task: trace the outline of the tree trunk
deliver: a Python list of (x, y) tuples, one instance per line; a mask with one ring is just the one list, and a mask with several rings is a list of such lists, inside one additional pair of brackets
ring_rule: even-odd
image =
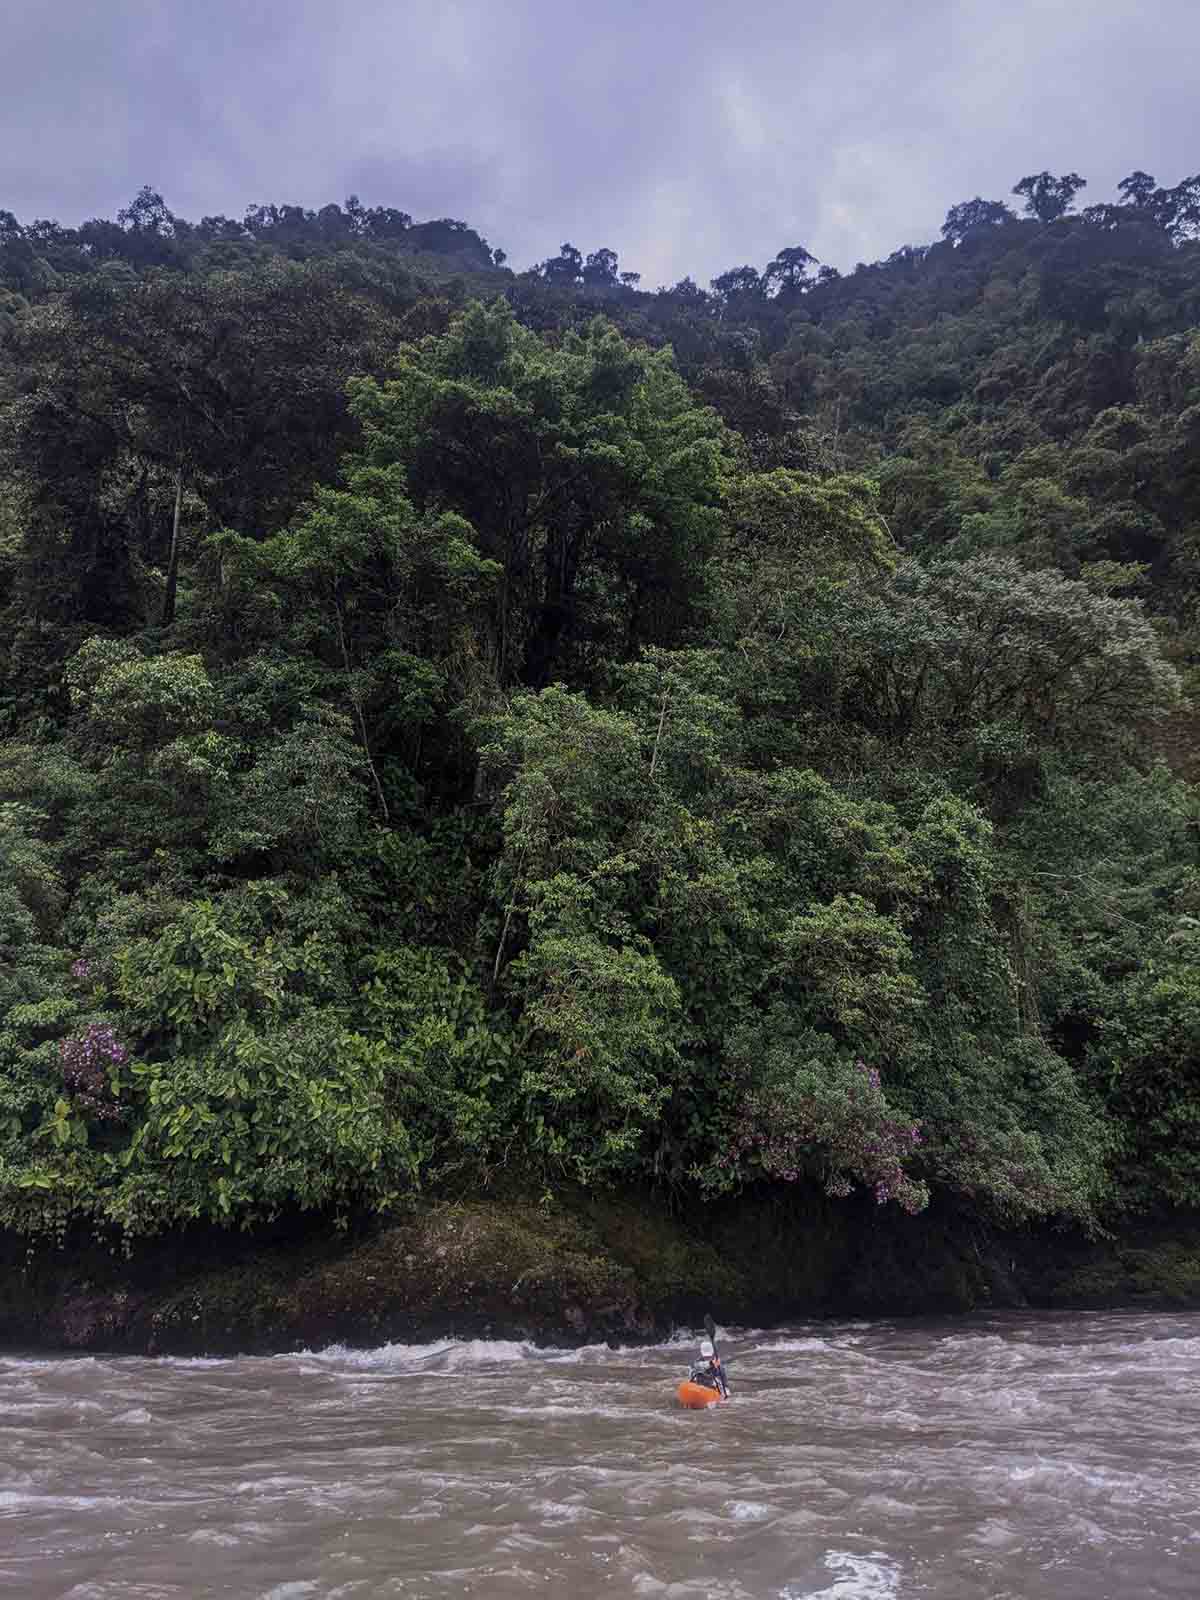
[(347, 691), (357, 718), (362, 748), (373, 783), (383, 820), (390, 823), (390, 816), (385, 794), (371, 753), (361, 698), (357, 691), (346, 641), (340, 600), (335, 596), (334, 603), (338, 637), (346, 675)]
[(182, 466), (176, 472), (175, 496), (171, 540), (165, 591), (160, 625), (165, 628), (172, 625), (175, 615), (179, 559), (179, 542), (182, 494)]

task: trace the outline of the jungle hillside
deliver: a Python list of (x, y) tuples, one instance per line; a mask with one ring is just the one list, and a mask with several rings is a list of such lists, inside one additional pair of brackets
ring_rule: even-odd
[(887, 1220), (941, 1206), (1006, 1225), (1046, 1221), (1109, 1232), (1200, 1208), (1200, 775), (1193, 704), (1200, 644), (1200, 178), (1131, 173), (1108, 202), (1087, 204), (1081, 175), (1031, 174), (1004, 199), (955, 202), (939, 238), (841, 273), (785, 240), (771, 261), (651, 289), (594, 240), (521, 271), (467, 223), (350, 201), (184, 220), (147, 187), (116, 217), (69, 227), (0, 211), (0, 1230), (21, 1241), (166, 1239), (182, 1230), (393, 1215), (413, 1197), (586, 1190), (693, 1217), (734, 1197), (785, 1191)]

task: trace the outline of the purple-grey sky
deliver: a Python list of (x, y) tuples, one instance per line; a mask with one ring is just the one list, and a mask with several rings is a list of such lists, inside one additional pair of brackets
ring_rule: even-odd
[(564, 0), (142, 0), (11, 0), (4, 19), (0, 111), (0, 209), (69, 222), (114, 213), (148, 182), (182, 215), (239, 214), (254, 201), (319, 205), (357, 191), (363, 202), (467, 219), (522, 268), (570, 240), (585, 251), (607, 244), (651, 287), (689, 273), (701, 281), (744, 260), (762, 266), (781, 246), (798, 243), (842, 269), (935, 237), (948, 205), (976, 194), (1002, 199), (1025, 172), (1077, 170), (1090, 180), (1083, 203), (1109, 198), (1117, 180), (1139, 166), (1168, 184), (1200, 169), (1196, 105), (1200, 0), (741, 0), (598, 0), (587, 7)]

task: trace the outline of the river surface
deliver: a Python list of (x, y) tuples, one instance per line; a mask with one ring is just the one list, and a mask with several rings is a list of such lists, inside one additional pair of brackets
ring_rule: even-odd
[(464, 1342), (226, 1360), (0, 1357), (0, 1595), (18, 1600), (307, 1600), (661, 1596), (673, 1600), (1141, 1600), (1200, 1596), (1200, 1316), (1101, 1313), (991, 1316), (957, 1321), (823, 1324), (766, 1332), (731, 1329), (722, 1343), (734, 1395), (730, 1405), (700, 1413), (677, 1410), (672, 1391), (696, 1343), (553, 1353), (513, 1343)]

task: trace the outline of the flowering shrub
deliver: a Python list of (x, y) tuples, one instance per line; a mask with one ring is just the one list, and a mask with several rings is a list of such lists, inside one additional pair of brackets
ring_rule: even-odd
[[(99, 1121), (119, 1120), (123, 1112), (111, 1084), (111, 1073), (128, 1061), (128, 1051), (119, 1041), (111, 1024), (91, 1023), (80, 1033), (62, 1040), (60, 1046), (60, 1065), (64, 1086), (81, 1112)], [(86, 962), (78, 962), (76, 966), (86, 966)]]
[(789, 1183), (818, 1176), (831, 1196), (847, 1196), (860, 1184), (870, 1187), (877, 1205), (893, 1201), (912, 1214), (928, 1205), (929, 1188), (906, 1171), (906, 1163), (919, 1151), (923, 1137), (918, 1124), (895, 1116), (888, 1105), (878, 1071), (861, 1061), (834, 1060), (791, 1064), (785, 1072), (777, 1067), (768, 1080), (745, 1097), (730, 1143), (715, 1163), (717, 1184), (742, 1181), (756, 1174)]

